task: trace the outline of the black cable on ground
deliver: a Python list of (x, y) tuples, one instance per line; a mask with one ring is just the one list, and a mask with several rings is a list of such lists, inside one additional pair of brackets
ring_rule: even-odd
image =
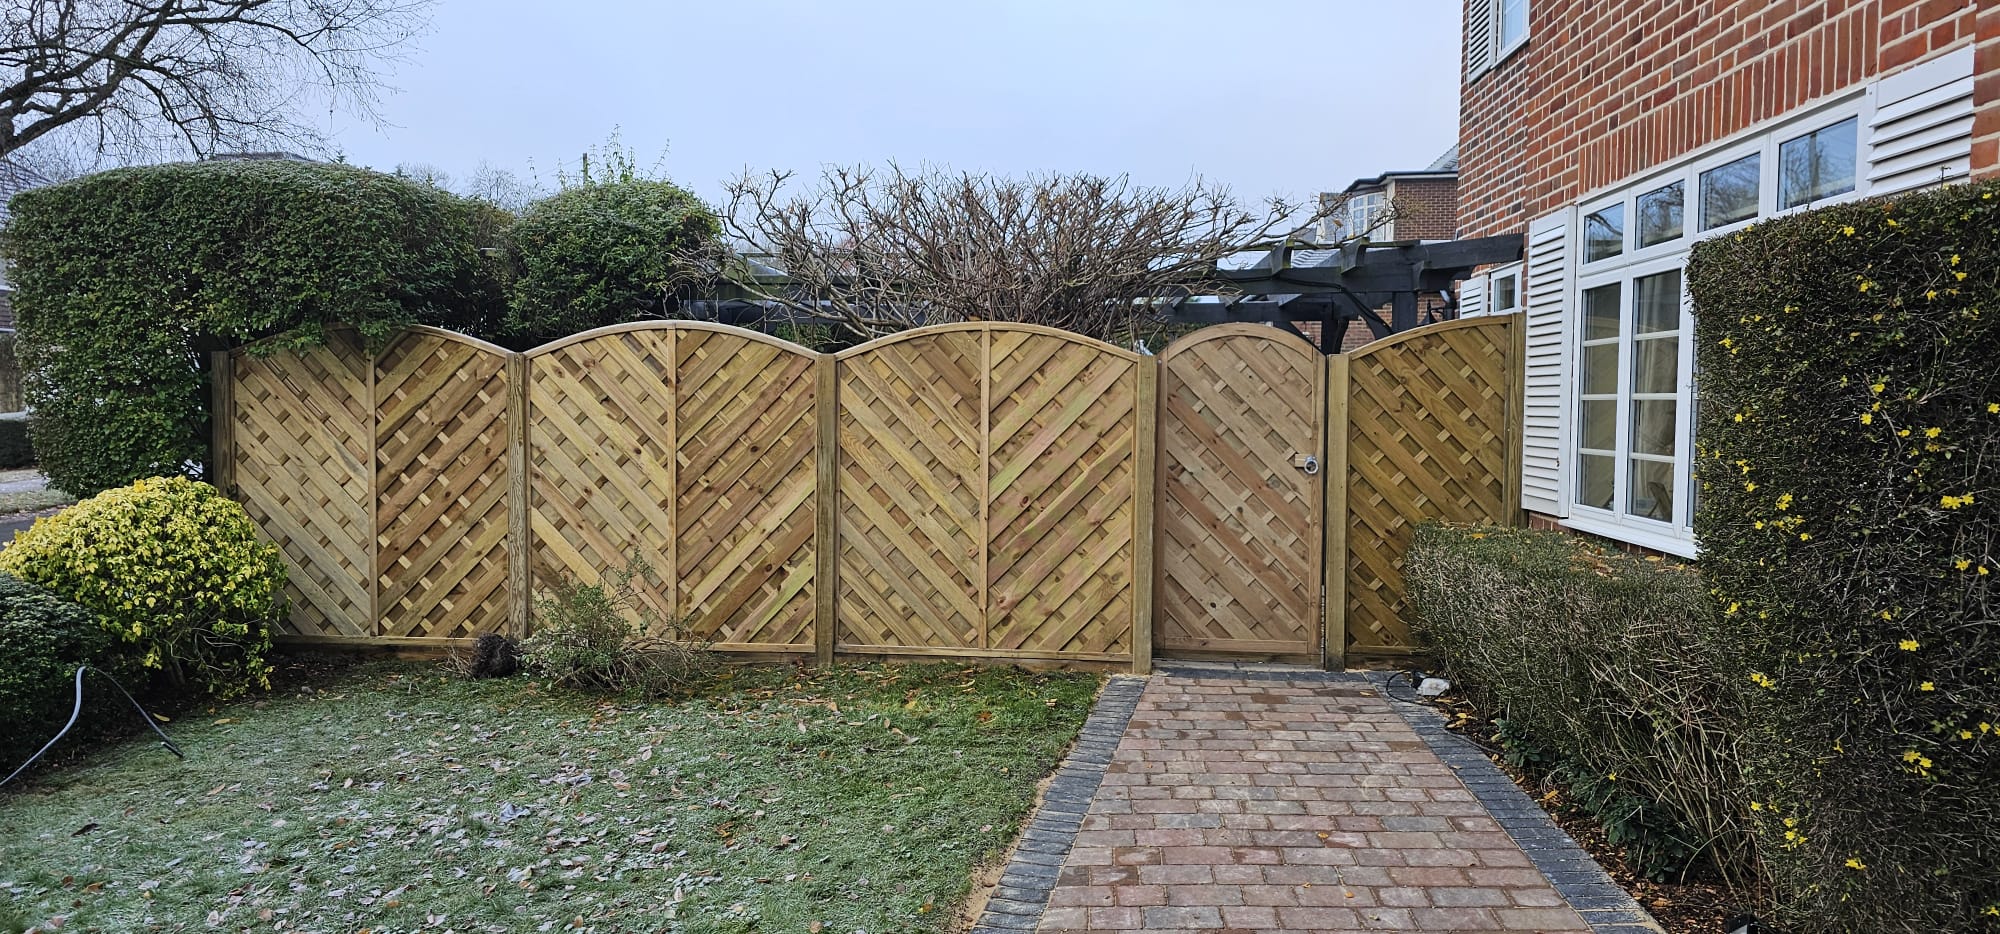
[(114, 686), (127, 700), (151, 729), (157, 734), (166, 748), (179, 758), (185, 759), (185, 755), (177, 745), (171, 741), (146, 710), (110, 674), (86, 665), (79, 665), (74, 680), (75, 699), (73, 710), (68, 721), (58, 733), (25, 762), (4, 779), (0, 779), (0, 786), (4, 786), (22, 774), (60, 741), (76, 723), (83, 708), (83, 688), (84, 676), (87, 671), (95, 671)]

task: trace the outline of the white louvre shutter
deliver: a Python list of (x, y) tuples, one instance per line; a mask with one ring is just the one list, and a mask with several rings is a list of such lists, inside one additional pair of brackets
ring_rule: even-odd
[(1478, 317), (1487, 314), (1486, 295), (1488, 281), (1486, 276), (1478, 275), (1460, 282), (1458, 290), (1458, 314), (1460, 318)]
[(1865, 135), (1868, 164), (1869, 194), (1891, 194), (1969, 177), (1974, 110), (1973, 48), (1966, 47), (1883, 79), (1870, 88), (1871, 108)]
[(1567, 209), (1529, 223), (1527, 240), (1524, 307), (1526, 328), (1525, 387), (1523, 404), (1522, 508), (1559, 517), (1567, 517), (1564, 474), (1570, 459), (1567, 454), (1569, 422), (1573, 400), (1569, 391), (1570, 259), (1571, 212)]
[(1497, 0), (1466, 0), (1465, 68), (1467, 80), (1477, 78), (1491, 68), (1496, 57), (1497, 29)]

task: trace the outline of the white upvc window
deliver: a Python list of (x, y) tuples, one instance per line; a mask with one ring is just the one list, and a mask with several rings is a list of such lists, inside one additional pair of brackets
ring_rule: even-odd
[(1530, 33), (1530, 0), (1467, 0), (1466, 9), (1465, 63), (1467, 80), (1476, 79), (1525, 45)]
[(1580, 205), (1570, 364), (1572, 375), (1568, 526), (1669, 553), (1693, 556), (1692, 411), (1696, 397), (1692, 313), (1682, 272), (1693, 241), (1729, 233), (1757, 220), (1862, 196), (1865, 176), (1857, 133), (1862, 102), (1856, 97), (1726, 145)]
[(1527, 42), (1529, 19), (1529, 0), (1495, 0), (1495, 62), (1503, 60)]
[(1518, 263), (1496, 269), (1491, 272), (1485, 298), (1486, 314), (1508, 314), (1518, 312), (1522, 306), (1521, 282), (1522, 266)]
[(1386, 241), (1392, 239), (1392, 222), (1386, 216), (1388, 209), (1388, 200), (1385, 192), (1375, 191), (1351, 195), (1347, 203), (1347, 227), (1345, 232), (1347, 237), (1367, 236), (1371, 241)]

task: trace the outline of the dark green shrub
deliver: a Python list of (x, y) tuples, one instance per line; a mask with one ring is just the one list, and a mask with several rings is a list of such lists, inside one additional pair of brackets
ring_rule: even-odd
[(159, 673), (171, 687), (189, 687), (227, 697), (253, 686), (268, 687), (270, 628), (280, 620), (286, 572), (277, 547), (261, 540), (243, 507), (203, 483), (171, 477), (149, 479), (102, 493), (37, 522), (0, 553), (0, 569), (43, 586), (92, 612), (103, 629), (116, 636), (141, 669)]
[(1682, 565), (1605, 551), (1583, 538), (1555, 532), (1428, 524), (1417, 529), (1405, 565), (1415, 633), (1435, 652), (1451, 680), (1503, 727), (1499, 738), (1514, 763), (1554, 777), (1569, 793), (1570, 800), (1602, 821), (1612, 842), (1624, 846), (1633, 868), (1656, 877), (1672, 877), (1703, 861), (1742, 877), (1750, 874), (1731, 730), (1737, 720), (1712, 643), (1722, 637), (1713, 605), (1697, 574)]
[(11, 259), (27, 403), (36, 410), (35, 439), (43, 466), (57, 486), (83, 496), (146, 476), (188, 472), (207, 459), (205, 351), (278, 334), (278, 345), (303, 346), (318, 341), (329, 324), (346, 323), (378, 342), (409, 323), (429, 323), (480, 333), (498, 304), (498, 289), (480, 252), (479, 232), (492, 230), (478, 205), (426, 185), (348, 166), (280, 161), (219, 161), (118, 169), (19, 194), (1, 244)]
[(668, 182), (641, 177), (627, 161), (614, 159), (610, 170), (597, 176), (586, 175), (556, 194), (530, 204), (507, 233), (507, 253), (512, 267), (505, 338), (519, 349), (595, 327), (644, 318), (669, 316), (678, 306), (675, 291), (688, 280), (692, 269), (682, 258), (719, 235), (719, 221), (695, 195)]
[(1696, 247), (1687, 272), (1695, 307), (1701, 402), (1696, 421), (1702, 569), (1734, 631), (1731, 679), (1750, 715), (1742, 747), (1764, 863), (1784, 917), (1803, 930), (1973, 930), (2000, 927), (2000, 681), (2000, 604), (1993, 589), (2000, 556), (2000, 190), (1989, 184), (1842, 205), (1770, 221)]
[(111, 647), (112, 637), (88, 612), (40, 587), (0, 573), (0, 655), (6, 658), (0, 666), (0, 708), (7, 716), (8, 727), (0, 732), (0, 777), (38, 750), (68, 718), (74, 704), (73, 678), (78, 664), (98, 663)]
[(30, 420), (25, 413), (0, 414), (0, 469), (10, 469), (30, 466), (36, 463), (35, 453), (30, 437)]

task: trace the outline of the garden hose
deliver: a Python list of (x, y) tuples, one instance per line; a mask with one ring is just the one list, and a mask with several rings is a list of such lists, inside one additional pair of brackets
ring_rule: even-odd
[(166, 748), (179, 758), (185, 760), (185, 755), (177, 745), (171, 741), (146, 710), (122, 686), (117, 680), (107, 673), (88, 665), (78, 665), (74, 681), (75, 700), (73, 709), (68, 721), (58, 733), (25, 762), (4, 779), (0, 779), (0, 786), (4, 786), (22, 774), (60, 741), (76, 723), (83, 708), (84, 695), (83, 690), (84, 676), (87, 671), (95, 671), (113, 684), (159, 737)]

